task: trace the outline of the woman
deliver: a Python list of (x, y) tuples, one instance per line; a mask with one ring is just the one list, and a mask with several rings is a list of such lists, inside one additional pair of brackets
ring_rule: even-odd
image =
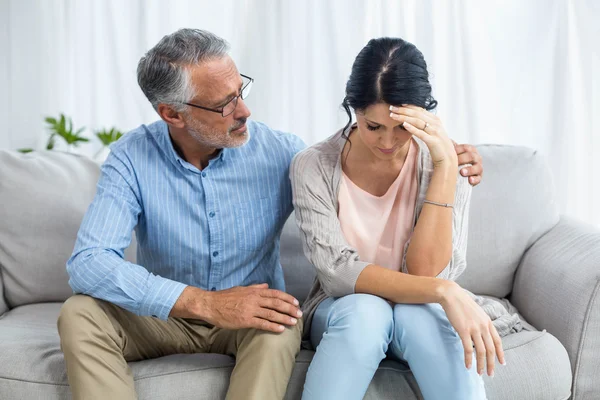
[[(466, 291), (453, 282), (465, 270), (468, 217), (471, 188), (467, 180), (460, 176), (456, 152), (439, 118), (430, 112), (438, 103), (432, 98), (426, 63), (420, 51), (400, 38), (372, 39), (355, 59), (343, 104), (349, 118), (348, 124), (332, 137), (299, 153), (294, 160), (290, 170), (297, 221), (303, 236), (305, 253), (317, 271), (317, 280), (304, 306), (305, 333), (317, 351), (308, 371), (303, 399), (362, 399), (380, 362), (386, 355), (408, 363), (425, 399), (486, 399), (481, 375), (484, 369), (493, 377), (495, 356), (504, 365), (501, 340), (490, 318)], [(352, 124), (351, 108), (356, 113), (356, 123)]]

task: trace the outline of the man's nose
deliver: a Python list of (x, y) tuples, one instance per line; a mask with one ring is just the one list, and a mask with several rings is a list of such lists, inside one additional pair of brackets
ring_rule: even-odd
[(249, 109), (246, 105), (244, 100), (240, 98), (238, 98), (238, 102), (236, 108), (234, 112), (234, 119), (248, 118), (251, 114), (250, 110)]

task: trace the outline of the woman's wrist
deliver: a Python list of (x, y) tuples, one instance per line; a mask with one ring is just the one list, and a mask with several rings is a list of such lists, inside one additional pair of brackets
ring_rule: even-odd
[(443, 181), (450, 182), (454, 182), (457, 178), (459, 168), (458, 167), (458, 160), (454, 161), (446, 161), (439, 163), (434, 163), (433, 174), (435, 176), (440, 176)]
[(436, 298), (436, 302), (443, 306), (448, 303), (453, 296), (456, 290), (461, 288), (456, 282), (443, 279), (437, 279), (435, 293)]
[(454, 156), (449, 156), (444, 158), (444, 159), (436, 161), (434, 159), (433, 163), (434, 167), (434, 171), (440, 170), (445, 171), (451, 172), (458, 171), (458, 158), (455, 154)]

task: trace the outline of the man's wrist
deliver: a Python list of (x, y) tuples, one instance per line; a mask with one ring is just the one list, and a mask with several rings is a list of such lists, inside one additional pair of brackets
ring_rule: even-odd
[(199, 319), (206, 320), (210, 320), (212, 314), (211, 310), (212, 310), (210, 298), (211, 298), (213, 293), (193, 286), (186, 286), (171, 311), (170, 316), (173, 317)]
[(206, 321), (212, 321), (212, 314), (213, 309), (211, 305), (211, 300), (213, 296), (213, 292), (195, 288), (197, 290), (197, 294), (195, 297), (194, 307), (193, 314), (197, 315), (197, 319), (200, 319)]

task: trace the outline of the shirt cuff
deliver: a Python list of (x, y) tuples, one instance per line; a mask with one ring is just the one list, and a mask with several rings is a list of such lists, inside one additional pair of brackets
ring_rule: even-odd
[(143, 316), (152, 316), (163, 320), (167, 320), (173, 307), (183, 291), (188, 285), (168, 279), (150, 273), (148, 280), (149, 280), (148, 291), (139, 309), (138, 315)]

